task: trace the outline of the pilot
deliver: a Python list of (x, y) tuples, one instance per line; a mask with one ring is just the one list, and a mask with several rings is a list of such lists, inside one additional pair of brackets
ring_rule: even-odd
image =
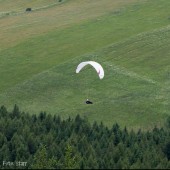
[(86, 104), (93, 104), (91, 101), (90, 102), (88, 98), (86, 101)]

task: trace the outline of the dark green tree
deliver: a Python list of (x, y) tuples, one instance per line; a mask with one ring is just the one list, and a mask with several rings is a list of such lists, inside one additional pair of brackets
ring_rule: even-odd
[(63, 163), (60, 164), (62, 164), (62, 168), (65, 169), (77, 169), (79, 166), (80, 160), (78, 156), (79, 155), (76, 155), (73, 151), (73, 147), (69, 144), (67, 144), (65, 150), (64, 159)]
[(53, 168), (58, 167), (58, 161), (54, 158), (53, 157), (51, 158), (48, 157), (48, 155), (46, 147), (43, 145), (41, 145), (41, 146), (37, 151), (34, 156), (33, 163), (31, 167), (34, 169), (55, 169)]

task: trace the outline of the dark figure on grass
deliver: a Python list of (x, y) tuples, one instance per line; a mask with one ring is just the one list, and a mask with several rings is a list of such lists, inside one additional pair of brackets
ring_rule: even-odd
[(30, 8), (26, 8), (27, 13), (28, 12), (32, 11), (32, 9)]
[(92, 102), (87, 99), (86, 102), (86, 104), (94, 104)]

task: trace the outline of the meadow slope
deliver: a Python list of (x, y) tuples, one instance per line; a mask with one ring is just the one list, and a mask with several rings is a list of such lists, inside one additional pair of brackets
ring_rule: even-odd
[[(14, 104), (18, 104), (21, 110), (33, 113), (38, 113), (44, 111), (54, 114), (59, 114), (64, 118), (79, 114), (86, 117), (91, 121), (102, 121), (110, 127), (114, 122), (118, 122), (122, 126), (126, 126), (129, 128), (151, 128), (155, 125), (160, 126), (169, 113), (170, 105), (170, 32), (169, 6), (170, 2), (165, 0), (156, 1), (152, 0), (146, 1), (129, 1), (129, 4), (122, 2), (115, 1), (116, 6), (107, 5), (114, 2), (107, 0), (108, 2), (102, 0), (98, 1), (94, 0), (91, 5), (97, 6), (96, 13), (91, 10), (89, 3), (84, 2), (85, 12), (90, 14), (86, 16), (80, 9), (79, 13), (83, 18), (77, 16), (72, 18), (72, 22), (68, 21), (65, 26), (64, 20), (57, 26), (54, 21), (54, 25), (45, 30), (40, 31), (33, 26), (34, 30), (38, 32), (35, 35), (30, 32), (25, 36), (23, 40), (14, 36), (13, 43), (9, 44), (6, 40), (1, 47), (0, 60), (0, 74), (1, 78), (0, 87), (0, 104), (3, 104), (10, 109)], [(95, 60), (103, 65), (105, 72), (105, 76), (103, 80), (99, 80), (94, 70), (90, 67), (85, 68), (80, 74), (75, 73), (76, 66), (81, 62), (86, 60)], [(49, 13), (57, 8), (66, 7), (72, 11), (80, 1), (75, 2), (70, 0), (60, 6), (55, 6), (48, 9)], [(16, 28), (5, 32), (7, 37), (11, 35), (11, 31), (19, 32), (21, 27)], [(94, 104), (89, 106), (84, 104), (86, 98), (93, 100)], [(105, 4), (105, 11), (97, 9)], [(12, 18), (4, 18), (0, 19), (2, 23), (7, 19), (8, 21)], [(41, 16), (41, 11), (37, 11), (37, 16)], [(16, 17), (23, 17), (23, 15), (19, 15)], [(23, 35), (25, 33), (23, 28)]]

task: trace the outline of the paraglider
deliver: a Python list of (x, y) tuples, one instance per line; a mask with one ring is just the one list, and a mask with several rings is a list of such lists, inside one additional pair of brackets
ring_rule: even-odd
[(103, 79), (104, 75), (104, 71), (102, 67), (99, 63), (92, 61), (85, 61), (87, 62), (82, 62), (77, 66), (76, 73), (79, 73), (81, 70), (83, 68), (87, 65), (89, 64), (93, 66), (97, 72), (100, 79)]
[[(84, 61), (86, 62), (82, 62), (77, 66), (76, 73), (79, 73), (85, 66), (90, 64), (96, 71), (100, 79), (103, 79), (104, 77), (104, 71), (102, 66), (98, 63), (94, 61)], [(93, 102), (92, 102), (87, 99), (86, 102), (86, 104), (93, 104)]]

